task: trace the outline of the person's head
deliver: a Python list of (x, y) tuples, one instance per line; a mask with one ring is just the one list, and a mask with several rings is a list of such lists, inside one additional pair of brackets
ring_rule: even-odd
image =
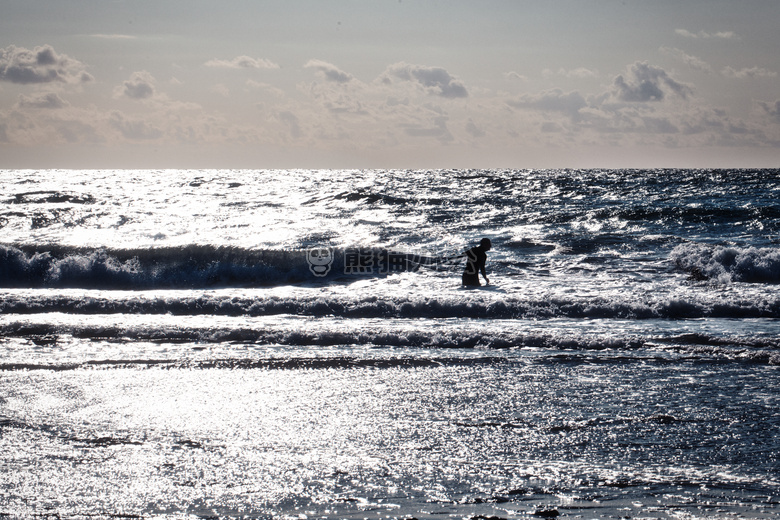
[(480, 248), (485, 251), (489, 251), (490, 250), (492, 246), (491, 242), (489, 238), (483, 238), (480, 243)]

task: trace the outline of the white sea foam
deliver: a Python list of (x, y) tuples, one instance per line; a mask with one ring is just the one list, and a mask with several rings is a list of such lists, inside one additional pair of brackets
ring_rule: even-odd
[(720, 283), (738, 282), (780, 284), (780, 248), (730, 247), (691, 243), (678, 245), (672, 252), (670, 256), (677, 266), (690, 273), (695, 279), (710, 280)]

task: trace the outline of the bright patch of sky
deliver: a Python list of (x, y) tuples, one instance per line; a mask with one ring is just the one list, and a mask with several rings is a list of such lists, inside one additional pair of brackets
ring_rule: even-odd
[(468, 167), (779, 166), (780, 157), (780, 34), (776, 29), (780, 6), (775, 0), (656, 0), (459, 1), (455, 0), (331, 0), (267, 1), (139, 0), (44, 2), (40, 0), (0, 0), (0, 167), (226, 167)]

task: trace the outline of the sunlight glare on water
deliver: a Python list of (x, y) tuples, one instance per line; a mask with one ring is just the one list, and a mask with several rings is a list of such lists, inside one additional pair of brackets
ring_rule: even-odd
[[(154, 515), (173, 508), (203, 515), (209, 512), (237, 513), (250, 495), (252, 504), (276, 511), (307, 507), (321, 512), (335, 505), (357, 509), (368, 504), (381, 511), (394, 497), (417, 503), (433, 500), (456, 503), (515, 492), (530, 493), (579, 488), (586, 495), (601, 485), (629, 485), (634, 482), (665, 486), (674, 481), (697, 487), (719, 477), (718, 458), (705, 447), (683, 454), (677, 447), (701, 427), (718, 439), (737, 410), (721, 408), (718, 387), (725, 381), (696, 377), (696, 364), (668, 365), (568, 363), (563, 357), (559, 365), (540, 364), (523, 356), (484, 364), (448, 365), (427, 368), (282, 370), (111, 369), (21, 373), (5, 379), (6, 410), (24, 419), (28, 427), (0, 441), (6, 448), (15, 446), (9, 462), (38, 505), (58, 503), (65, 510), (78, 511), (92, 483), (116, 487), (101, 491), (119, 502), (102, 506), (111, 511), (146, 511)], [(48, 456), (65, 452), (77, 463), (65, 474), (63, 466), (52, 466)], [(690, 397), (669, 398), (674, 388), (697, 392), (697, 409), (690, 409)], [(19, 451), (25, 440), (53, 447), (36, 454)], [(22, 393), (10, 391), (18, 378), (36, 381)], [(740, 385), (755, 385), (761, 377), (740, 377)], [(637, 368), (647, 372), (637, 379)]]
[[(118, 517), (419, 518), (633, 517), (638, 518), (773, 518), (778, 510), (780, 299), (777, 294), (780, 234), (776, 170), (366, 170), (4, 171), (0, 174), (0, 389), (0, 516), (78, 518)], [(486, 266), (491, 286), (461, 287), (464, 253), (484, 236), (493, 242)], [(308, 253), (315, 246), (329, 264), (327, 274)]]

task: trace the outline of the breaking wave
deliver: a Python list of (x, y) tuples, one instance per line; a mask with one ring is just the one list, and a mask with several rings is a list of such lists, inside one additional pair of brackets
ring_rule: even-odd
[(575, 295), (510, 296), (485, 292), (477, 294), (465, 290), (463, 295), (401, 295), (380, 297), (367, 295), (335, 295), (323, 296), (318, 291), (307, 294), (287, 295), (199, 293), (186, 292), (167, 295), (131, 292), (111, 295), (55, 293), (29, 294), (8, 292), (0, 302), (0, 313), (31, 314), (62, 312), (73, 314), (168, 314), (182, 316), (253, 316), (293, 315), (318, 317), (331, 316), (347, 318), (463, 318), (486, 319), (545, 319), (566, 318), (589, 319), (687, 319), (710, 318), (780, 318), (780, 296), (758, 301), (709, 295), (681, 297), (649, 296), (644, 300), (617, 296), (594, 298), (579, 298)]
[(362, 275), (373, 276), (418, 269), (422, 265), (433, 265), (442, 260), (434, 258), (376, 248), (357, 247), (337, 249), (326, 247), (317, 247), (305, 250), (255, 250), (239, 248), (195, 245), (159, 248), (118, 250), (71, 248), (59, 246), (32, 249), (0, 246), (0, 288), (66, 288), (109, 289), (196, 288), (222, 286), (239, 287), (270, 286), (335, 279), (340, 275)]
[[(105, 357), (80, 362), (66, 354), (64, 364), (44, 356), (44, 363), (33, 360), (38, 356), (0, 363), (0, 370), (37, 369), (66, 370), (89, 365), (141, 365), (146, 366), (199, 364), (199, 368), (352, 368), (362, 366), (397, 366), (422, 366), (452, 363), (503, 362), (507, 360), (487, 352), (497, 350), (530, 349), (547, 352), (536, 355), (555, 363), (582, 362), (598, 352), (610, 351), (598, 361), (620, 363), (651, 357), (661, 361), (682, 356), (692, 359), (720, 359), (759, 364), (780, 365), (780, 339), (771, 336), (757, 337), (734, 334), (672, 334), (656, 333), (640, 337), (631, 332), (566, 334), (559, 330), (518, 326), (497, 327), (477, 321), (446, 330), (424, 326), (413, 329), (393, 323), (378, 321), (345, 328), (339, 320), (309, 328), (296, 327), (285, 324), (238, 322), (202, 323), (196, 326), (182, 326), (174, 321), (150, 323), (106, 323), (99, 320), (86, 320), (80, 323), (47, 323), (18, 320), (0, 325), (0, 335), (7, 339), (18, 338), (35, 345), (35, 352), (69, 351), (74, 339), (120, 344), (120, 349), (109, 349)], [(120, 351), (127, 342), (164, 345), (159, 348), (148, 348), (129, 357)], [(199, 355), (199, 351), (217, 344), (227, 347), (205, 357)], [(394, 349), (390, 358), (378, 351), (368, 354), (364, 347)], [(282, 357), (265, 347), (292, 347), (294, 351), (284, 350)], [(473, 354), (444, 354), (453, 350), (472, 350)], [(418, 349), (434, 349), (422, 355)], [(236, 345), (251, 345), (248, 351)], [(352, 351), (350, 347), (359, 347), (360, 353)], [(169, 345), (186, 345), (182, 349)]]
[(780, 284), (780, 249), (750, 247), (746, 248), (714, 246), (692, 243), (677, 246), (671, 253), (671, 260), (681, 269), (690, 273), (692, 278), (699, 280), (708, 280), (718, 283), (729, 283), (734, 282)]

